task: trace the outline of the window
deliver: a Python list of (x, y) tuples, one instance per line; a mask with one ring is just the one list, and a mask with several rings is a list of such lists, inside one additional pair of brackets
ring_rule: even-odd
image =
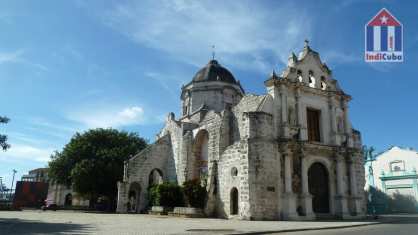
[(303, 81), (302, 76), (302, 72), (303, 71), (299, 70), (297, 72), (297, 77), (300, 83), (301, 82)]
[(238, 175), (238, 169), (235, 167), (234, 166), (231, 170), (231, 175), (234, 177)]
[(405, 170), (405, 165), (403, 161), (399, 160), (395, 161), (392, 161), (390, 164), (390, 168), (392, 172), (406, 171)]
[(313, 77), (313, 72), (311, 71), (309, 71), (309, 87), (315, 88), (316, 80), (314, 76)]
[(183, 106), (183, 115), (187, 115), (187, 106)]
[(327, 86), (326, 82), (325, 81), (325, 77), (323, 76), (321, 76), (321, 88), (322, 90), (326, 90)]
[(320, 111), (318, 110), (308, 108), (307, 111), (307, 119), (308, 135), (308, 139), (309, 141), (313, 141), (320, 142)]

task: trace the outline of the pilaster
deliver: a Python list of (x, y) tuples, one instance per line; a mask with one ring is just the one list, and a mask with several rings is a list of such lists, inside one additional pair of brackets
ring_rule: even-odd
[(301, 161), (302, 187), (302, 191), (301, 200), (303, 212), (305, 214), (305, 218), (308, 219), (313, 219), (315, 218), (315, 214), (313, 213), (312, 204), (312, 196), (309, 192), (308, 177), (308, 167), (307, 158), (302, 152), (301, 157)]
[(286, 150), (283, 154), (284, 158), (284, 170), (285, 184), (283, 197), (282, 216), (283, 220), (288, 220), (297, 219), (298, 215), (296, 209), (296, 202), (297, 196), (293, 193), (292, 184), (293, 159), (292, 153), (290, 150)]
[(347, 203), (347, 198), (345, 194), (345, 189), (344, 178), (344, 174), (346, 171), (344, 161), (344, 157), (341, 153), (337, 153), (336, 156), (336, 167), (337, 189), (337, 194), (335, 197), (336, 204), (335, 213), (338, 217), (343, 218), (349, 216), (348, 208)]
[(117, 182), (118, 193), (117, 198), (117, 205), (116, 212), (119, 213), (126, 213), (127, 211), (127, 191), (126, 193), (127, 183), (125, 182), (119, 182), (121, 181)]
[(299, 141), (300, 140), (302, 141), (307, 140), (307, 128), (303, 118), (303, 112), (302, 105), (300, 99), (300, 90), (301, 89), (297, 88), (295, 97), (296, 103), (297, 119), (297, 123), (300, 129)]

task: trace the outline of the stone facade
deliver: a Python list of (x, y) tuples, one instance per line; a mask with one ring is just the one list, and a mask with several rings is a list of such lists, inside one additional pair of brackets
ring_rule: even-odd
[(181, 184), (185, 181), (198, 178), (206, 182), (208, 195), (204, 212), (207, 216), (253, 220), (297, 220), (312, 219), (323, 216), (328, 217), (349, 218), (363, 216), (365, 211), (363, 154), (360, 133), (352, 128), (348, 115), (348, 103), (351, 97), (342, 91), (329, 69), (319, 58), (319, 54), (311, 49), (307, 43), (298, 57), (292, 53), (287, 66), (279, 76), (274, 73), (264, 82), (268, 93), (264, 95), (246, 94), (240, 84), (229, 71), (213, 59), (198, 72), (191, 82), (182, 87), (181, 97), (182, 103), (182, 116), (176, 119), (173, 113), (169, 113), (164, 127), (158, 135), (156, 142), (126, 162), (123, 181), (118, 183), (118, 212), (143, 211), (148, 208), (147, 195), (147, 187), (159, 178), (159, 182), (169, 181)]

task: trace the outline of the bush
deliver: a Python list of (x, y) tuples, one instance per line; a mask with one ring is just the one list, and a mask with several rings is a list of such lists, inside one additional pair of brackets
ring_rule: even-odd
[(199, 208), (203, 208), (204, 207), (207, 193), (205, 187), (201, 186), (200, 180), (191, 180), (183, 183), (183, 189), (186, 199), (188, 206)]
[(175, 183), (164, 183), (162, 184), (154, 185), (149, 188), (149, 202), (151, 206), (156, 206), (173, 207), (184, 206), (184, 199), (182, 190), (180, 186)]

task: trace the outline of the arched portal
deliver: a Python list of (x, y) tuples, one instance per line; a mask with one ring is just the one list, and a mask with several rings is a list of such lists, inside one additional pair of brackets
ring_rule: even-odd
[(72, 195), (73, 194), (69, 193), (65, 196), (65, 199), (64, 206), (72, 206)]
[(322, 163), (317, 162), (312, 164), (308, 171), (308, 177), (309, 193), (313, 196), (312, 201), (312, 208), (315, 213), (330, 213), (329, 200), (329, 179), (328, 172), (326, 168)]
[(207, 177), (208, 171), (208, 149), (209, 133), (205, 130), (200, 130), (196, 135), (193, 147), (194, 157), (194, 169), (193, 178), (198, 178), (202, 179), (206, 177)]
[(149, 177), (149, 187), (153, 185), (160, 184), (164, 183), (163, 182), (163, 174), (161, 170), (157, 168), (155, 168), (150, 172)]
[(237, 188), (233, 187), (231, 190), (230, 195), (230, 214), (233, 215), (237, 215), (239, 211), (239, 209), (238, 204), (239, 206), (238, 197), (238, 192)]
[(127, 207), (127, 211), (136, 213), (139, 212), (140, 198), (141, 188), (139, 184), (140, 183), (134, 182), (130, 185), (129, 189)]

